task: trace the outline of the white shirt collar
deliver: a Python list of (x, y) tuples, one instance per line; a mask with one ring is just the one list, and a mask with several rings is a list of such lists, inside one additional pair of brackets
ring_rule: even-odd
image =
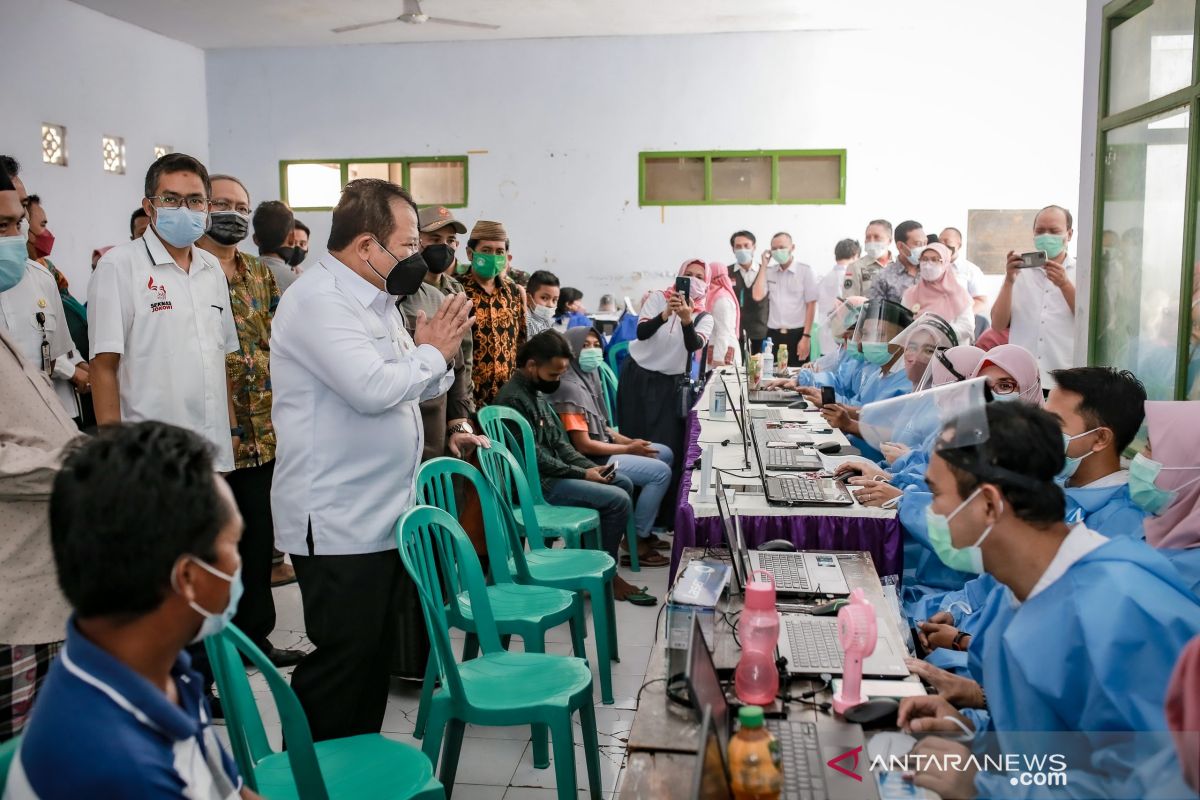
[(748, 269), (747, 268), (737, 264), (737, 268), (742, 274), (745, 282), (750, 283), (758, 273), (759, 267), (758, 263), (752, 262)]
[[(153, 261), (155, 266), (178, 266), (174, 259), (166, 249), (165, 246), (152, 227), (148, 227), (142, 238)], [(204, 252), (194, 245), (190, 246), (191, 254), (191, 261), (190, 268), (206, 269), (214, 266), (200, 253)]]
[(326, 253), (319, 262), (327, 268), (334, 277), (337, 283), (343, 287), (356, 300), (364, 307), (379, 313), (385, 308), (390, 296), (385, 292), (379, 289), (331, 254)]
[(1106, 476), (1083, 486), (1079, 487), (1093, 489), (1112, 488), (1128, 484), (1129, 478), (1128, 470), (1121, 469)]
[(1058, 551), (1027, 597), (1025, 603), (1051, 585), (1065, 574), (1071, 566), (1092, 551), (1107, 542), (1107, 538), (1096, 532), (1089, 529), (1081, 522), (1072, 527), (1068, 535), (1063, 541)]

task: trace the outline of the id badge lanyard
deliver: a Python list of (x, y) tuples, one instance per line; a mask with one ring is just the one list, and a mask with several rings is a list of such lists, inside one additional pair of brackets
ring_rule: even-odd
[(48, 374), (52, 374), (52, 364), (50, 356), (50, 344), (48, 340), (45, 326), (46, 318), (45, 314), (39, 311), (35, 315), (35, 319), (38, 324), (41, 331), (42, 337), (40, 348), (41, 353), (42, 369)]

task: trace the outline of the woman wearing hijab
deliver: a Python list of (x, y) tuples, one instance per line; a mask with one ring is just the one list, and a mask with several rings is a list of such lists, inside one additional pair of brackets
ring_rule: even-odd
[(1044, 397), (1040, 379), (1040, 371), (1036, 358), (1027, 350), (1019, 345), (1004, 344), (990, 350), (970, 377), (984, 377), (996, 401), (1021, 401), (1039, 407), (1043, 404)]
[(967, 343), (972, 341), (974, 333), (973, 298), (959, 282), (952, 267), (952, 256), (946, 245), (935, 243), (923, 248), (920, 257), (920, 280), (903, 294), (902, 303), (913, 311), (914, 315), (929, 313), (936, 314), (949, 321), (955, 331), (960, 342)]
[(1133, 501), (1149, 514), (1143, 524), (1146, 541), (1170, 559), (1196, 594), (1200, 594), (1200, 429), (1196, 426), (1200, 417), (1200, 401), (1150, 401), (1145, 404), (1149, 443), (1146, 453), (1135, 456), (1129, 470), (1129, 489)]
[(690, 259), (681, 266), (678, 275), (690, 278), (690, 291), (687, 297), (671, 289), (650, 292), (641, 306), (636, 340), (630, 343), (628, 357), (622, 366), (617, 399), (622, 433), (629, 437), (663, 444), (677, 455), (673, 469), (673, 486), (667, 497), (673, 498), (685, 455), (684, 444), (685, 419), (681, 412), (678, 388), (679, 379), (693, 367), (695, 353), (702, 350), (712, 334), (714, 326), (712, 315), (707, 312), (707, 266), (700, 259)]
[(669, 447), (642, 439), (632, 439), (608, 427), (604, 409), (603, 390), (597, 370), (604, 359), (601, 334), (593, 328), (570, 328), (565, 334), (573, 355), (570, 366), (562, 376), (559, 388), (547, 397), (559, 416), (575, 450), (599, 464), (615, 463), (620, 474), (626, 475), (640, 491), (634, 509), (639, 565), (650, 567), (666, 566), (670, 563), (658, 550), (669, 549), (670, 544), (652, 535), (651, 529), (671, 482), (673, 454)]
[(741, 363), (741, 355), (738, 340), (738, 333), (740, 329), (740, 312), (735, 292), (726, 266), (716, 262), (709, 262), (706, 272), (707, 291), (705, 302), (713, 318), (714, 326), (709, 353), (709, 364), (714, 367)]

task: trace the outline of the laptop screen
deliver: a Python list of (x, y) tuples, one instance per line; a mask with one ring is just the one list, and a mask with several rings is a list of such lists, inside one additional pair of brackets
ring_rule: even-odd
[(739, 590), (744, 589), (745, 581), (742, 558), (740, 536), (735, 527), (736, 521), (728, 504), (728, 500), (719, 472), (716, 478), (716, 503), (719, 517), (721, 521), (724, 543), (729, 550), (735, 578)]
[(689, 796), (692, 800), (726, 800), (733, 797), (723, 749), (712, 719), (707, 709), (702, 716), (701, 729), (701, 741), (693, 776), (691, 792)]
[[(739, 377), (739, 397), (736, 403), (730, 399), (729, 404), (733, 411), (736, 422), (738, 426), (743, 450), (743, 466), (749, 468), (749, 443), (747, 437), (746, 424), (747, 414), (746, 405), (747, 390), (740, 380), (741, 371), (735, 368), (735, 372)], [(722, 372), (721, 377), (722, 383), (725, 387), (727, 399), (729, 395), (729, 391)]]
[(699, 717), (710, 711), (722, 752), (727, 747), (730, 733), (729, 707), (707, 644), (700, 627), (698, 616), (694, 616), (685, 676), (690, 700)]

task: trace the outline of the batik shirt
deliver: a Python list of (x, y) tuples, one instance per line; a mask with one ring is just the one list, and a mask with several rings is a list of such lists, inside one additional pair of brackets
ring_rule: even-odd
[(233, 387), (233, 402), (238, 425), (245, 430), (235, 457), (235, 466), (239, 469), (265, 464), (275, 458), (276, 437), (271, 418), (272, 392), (269, 367), (271, 322), (280, 298), (280, 291), (271, 269), (256, 257), (239, 252), (236, 256), (236, 274), (229, 282), (231, 305), (241, 351), (226, 355), (226, 368)]
[(471, 274), (462, 281), (463, 289), (473, 302), (474, 312), (472, 382), (476, 410), (492, 403), (500, 390), (510, 377), (515, 367), (517, 349), (526, 341), (526, 308), (516, 283), (497, 277), (492, 294), (484, 290)]

